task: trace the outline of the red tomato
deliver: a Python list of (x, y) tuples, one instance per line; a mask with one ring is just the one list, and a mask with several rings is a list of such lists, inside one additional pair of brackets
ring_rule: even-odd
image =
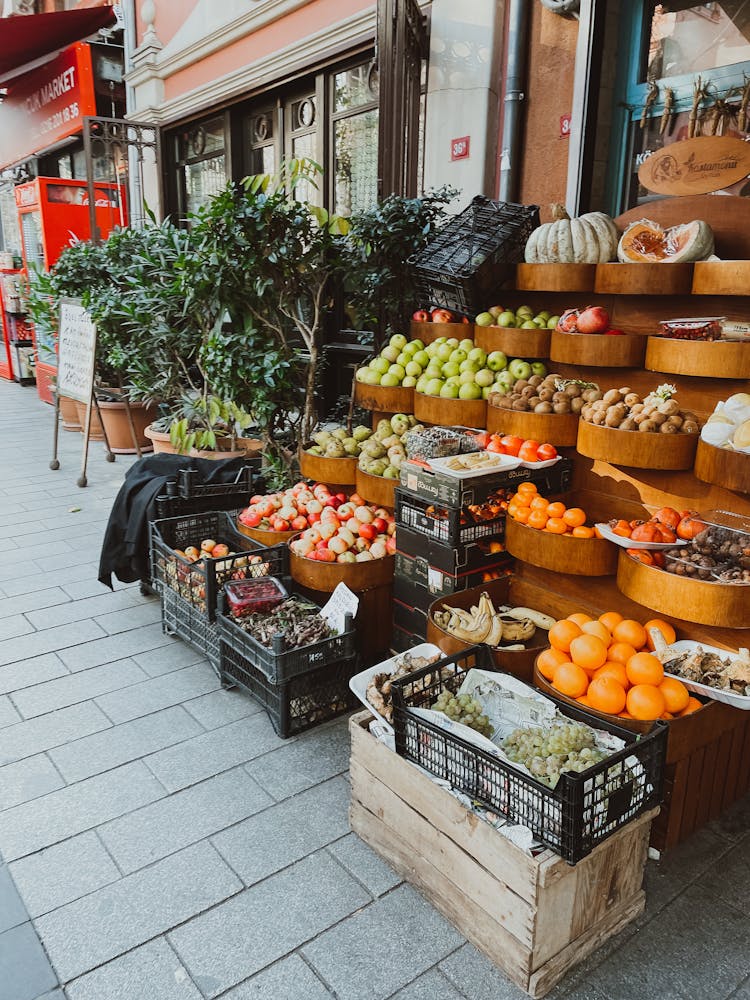
[(535, 442), (528, 441), (523, 443), (518, 452), (518, 456), (522, 461), (535, 462), (539, 461), (538, 451), (538, 447)]
[(552, 445), (548, 443), (545, 443), (540, 445), (537, 450), (538, 456), (540, 461), (547, 461), (556, 458), (558, 454), (557, 449)]
[(506, 455), (518, 456), (521, 447), (524, 443), (523, 439), (518, 436), (512, 435), (505, 435), (500, 440)]

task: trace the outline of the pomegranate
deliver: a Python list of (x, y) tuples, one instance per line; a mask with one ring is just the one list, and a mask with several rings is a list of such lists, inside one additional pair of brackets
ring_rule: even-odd
[(576, 323), (578, 332), (585, 334), (597, 334), (602, 333), (608, 329), (610, 325), (609, 315), (605, 309), (599, 306), (589, 306), (580, 312)]
[(578, 309), (569, 309), (564, 311), (559, 320), (557, 326), (557, 331), (566, 333), (577, 331), (577, 322), (580, 312)]

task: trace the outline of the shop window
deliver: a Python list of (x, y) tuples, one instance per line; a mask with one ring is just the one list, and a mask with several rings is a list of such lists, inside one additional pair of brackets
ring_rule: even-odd
[(189, 214), (194, 213), (214, 195), (223, 189), (227, 181), (224, 116), (222, 115), (190, 126), (175, 136), (177, 169), (177, 205), (180, 218), (186, 218)]
[(333, 78), (333, 114), (334, 212), (347, 216), (370, 207), (378, 198), (378, 134), (379, 120), (377, 67), (372, 63), (365, 63), (336, 74)]
[(730, 2), (692, 3), (654, 3), (650, 5), (650, 24), (646, 71), (643, 79), (654, 79), (698, 73), (750, 60), (750, 5), (744, 0), (730, 0)]

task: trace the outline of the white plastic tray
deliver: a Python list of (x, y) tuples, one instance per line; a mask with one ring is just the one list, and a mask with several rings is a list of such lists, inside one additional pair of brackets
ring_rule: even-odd
[(552, 466), (558, 463), (563, 457), (559, 455), (554, 458), (537, 462), (521, 461), (521, 466), (532, 470), (541, 470)]
[(677, 539), (673, 542), (663, 543), (635, 541), (631, 539), (615, 534), (606, 523), (598, 523), (595, 526), (604, 538), (623, 548), (642, 549), (650, 549), (655, 550), (662, 549), (666, 549), (689, 544), (687, 540)]
[[(376, 710), (367, 698), (366, 692), (370, 680), (376, 675), (382, 673), (392, 673), (396, 669), (395, 660), (405, 654), (401, 653), (382, 662), (370, 667), (351, 678), (349, 682), (350, 689), (355, 695), (372, 714), (377, 719), (392, 733), (394, 732), (392, 725), (382, 716)], [(445, 654), (436, 645), (429, 643), (422, 643), (407, 651), (416, 656), (428, 656), (437, 655), (442, 658)]]
[(429, 459), (428, 464), (434, 471), (442, 472), (458, 479), (464, 479), (493, 474), (502, 471), (507, 471), (518, 468), (522, 463), (519, 458), (500, 454), (486, 453), (484, 454), (492, 454), (492, 458), (498, 460), (491, 465), (487, 464), (482, 468), (466, 470), (454, 470), (449, 464), (455, 456), (446, 458)]
[[(750, 711), (750, 697), (741, 695), (735, 692), (719, 689), (697, 682), (686, 679), (680, 675), (667, 673), (666, 676), (674, 677), (682, 682), (688, 690), (739, 709)], [(731, 651), (691, 640), (679, 640), (669, 646), (669, 654), (677, 655), (694, 650), (699, 646), (706, 652), (715, 653), (724, 658), (736, 658), (736, 654)]]

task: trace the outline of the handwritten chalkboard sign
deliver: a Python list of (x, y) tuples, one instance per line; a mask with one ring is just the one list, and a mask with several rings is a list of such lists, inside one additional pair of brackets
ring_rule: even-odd
[(58, 353), (57, 394), (88, 404), (92, 398), (96, 345), (96, 327), (90, 315), (77, 299), (62, 299), (60, 307)]

